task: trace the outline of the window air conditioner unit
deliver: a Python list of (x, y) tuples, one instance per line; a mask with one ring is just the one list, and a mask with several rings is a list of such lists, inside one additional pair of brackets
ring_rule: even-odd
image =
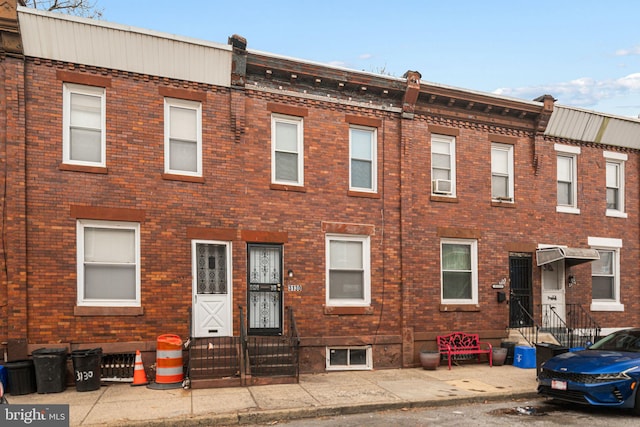
[(432, 181), (432, 192), (435, 194), (451, 194), (452, 192), (452, 185), (451, 180), (436, 179)]

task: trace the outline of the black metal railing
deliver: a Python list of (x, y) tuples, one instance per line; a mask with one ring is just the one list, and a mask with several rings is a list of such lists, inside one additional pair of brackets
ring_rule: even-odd
[(294, 366), (295, 376), (298, 380), (299, 376), (299, 359), (300, 337), (297, 326), (295, 318), (294, 311), (292, 307), (288, 307), (289, 317), (289, 334), (291, 350), (292, 358), (292, 362)]
[(518, 299), (511, 299), (512, 304), (517, 304), (518, 308), (519, 317), (521, 317), (520, 321), (514, 323), (521, 325), (511, 328), (519, 332), (524, 339), (530, 346), (534, 346), (538, 341), (538, 335), (540, 328), (540, 326), (533, 317)]
[(280, 336), (246, 336), (247, 353), (249, 358), (250, 371), (252, 377), (266, 377), (289, 376), (299, 379), (299, 344), (300, 340), (294, 314), (292, 308), (288, 307), (289, 317), (289, 321), (284, 334)]
[(555, 305), (542, 304), (542, 331), (552, 334), (561, 346), (570, 346), (571, 338), (571, 332), (569, 327), (557, 311)]
[(194, 379), (236, 377), (241, 376), (241, 370), (239, 354), (241, 346), (239, 337), (210, 337), (208, 338), (192, 338), (189, 345), (189, 378)]
[(586, 346), (589, 342), (593, 343), (600, 338), (601, 328), (598, 324), (580, 304), (565, 304), (566, 315), (564, 319), (558, 314), (554, 306), (542, 304), (543, 326), (543, 330), (552, 334), (560, 345), (566, 346), (570, 348)]

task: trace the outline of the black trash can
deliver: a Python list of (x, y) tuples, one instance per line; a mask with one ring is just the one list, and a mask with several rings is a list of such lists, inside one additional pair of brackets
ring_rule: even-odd
[(501, 348), (507, 348), (507, 355), (504, 364), (507, 365), (513, 365), (514, 359), (515, 346), (519, 343), (516, 342), (504, 341), (505, 342), (501, 342)]
[(8, 390), (4, 390), (12, 395), (22, 395), (36, 392), (36, 380), (34, 368), (34, 362), (31, 360), (22, 360), (9, 362), (4, 365), (7, 371)]
[(569, 351), (568, 347), (555, 344), (547, 343), (536, 343), (536, 376), (538, 376), (540, 372), (542, 364), (553, 357), (560, 354), (565, 353)]
[(55, 393), (64, 391), (66, 387), (66, 376), (67, 348), (43, 348), (32, 351), (32, 353), (35, 369), (36, 376), (37, 392), (41, 394), (46, 393)]
[(77, 391), (80, 392), (97, 390), (100, 388), (101, 374), (101, 366), (102, 348), (94, 348), (96, 349), (78, 350), (72, 351), (71, 356), (73, 363), (75, 382)]

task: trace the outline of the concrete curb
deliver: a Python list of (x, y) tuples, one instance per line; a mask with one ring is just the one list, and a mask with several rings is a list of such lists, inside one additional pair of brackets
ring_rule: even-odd
[[(224, 414), (207, 414), (191, 417), (180, 417), (158, 420), (152, 420), (128, 423), (128, 425), (139, 427), (163, 427), (226, 426), (256, 424), (269, 424), (281, 421), (301, 420), (302, 419), (348, 415), (395, 410), (441, 407), (478, 403), (512, 400), (532, 399), (538, 397), (537, 392), (522, 392), (508, 395), (494, 393), (485, 395), (454, 398), (438, 400), (385, 402), (379, 403), (337, 406), (328, 406), (284, 409), (262, 410)], [(123, 425), (120, 423), (108, 424), (108, 426)]]

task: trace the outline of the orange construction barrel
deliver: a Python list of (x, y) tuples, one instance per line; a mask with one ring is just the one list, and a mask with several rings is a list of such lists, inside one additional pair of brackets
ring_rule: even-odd
[(180, 337), (176, 335), (165, 334), (158, 337), (157, 341), (156, 364), (156, 383), (161, 384), (167, 384), (182, 383), (184, 377), (182, 355), (182, 341)]

